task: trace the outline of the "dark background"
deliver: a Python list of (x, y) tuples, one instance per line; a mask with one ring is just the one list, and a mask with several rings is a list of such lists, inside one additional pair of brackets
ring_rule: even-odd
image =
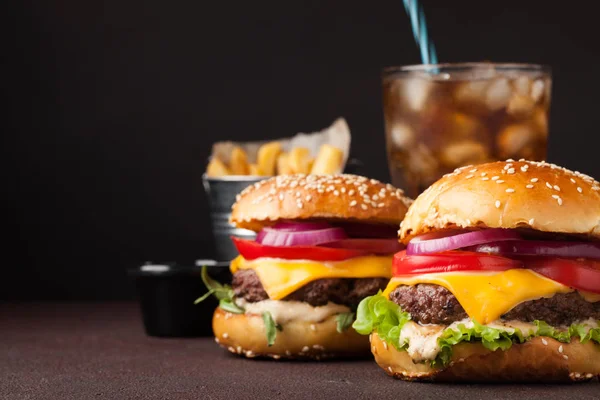
[[(269, 139), (322, 129), (339, 116), (346, 117), (353, 134), (352, 155), (365, 160), (368, 175), (387, 181), (379, 73), (383, 66), (420, 63), (401, 0), (259, 1), (250, 2), (160, 1), (100, 1), (60, 0), (7, 2), (8, 34), (4, 36), (2, 77), (5, 115), (2, 121), (4, 273), (0, 280), (0, 299), (108, 299), (131, 298), (134, 292), (125, 270), (146, 261), (191, 260), (211, 255), (209, 224), (201, 179), (212, 142), (225, 139)], [(597, 128), (600, 82), (596, 16), (581, 3), (577, 7), (559, 2), (506, 0), (492, 3), (473, 0), (435, 1), (423, 1), (440, 61), (496, 61), (545, 63), (552, 67), (554, 80), (549, 160), (599, 177)]]

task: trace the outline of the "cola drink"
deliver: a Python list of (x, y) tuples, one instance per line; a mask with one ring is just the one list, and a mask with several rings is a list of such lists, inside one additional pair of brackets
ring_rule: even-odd
[(383, 100), (388, 160), (392, 182), (395, 186), (403, 188), (408, 195), (414, 198), (443, 175), (461, 166), (478, 164), (495, 160), (516, 159), (545, 160), (547, 153), (547, 143), (551, 94), (551, 71), (545, 66), (525, 64), (466, 63), (468, 64), (422, 65), (388, 68), (383, 72)]

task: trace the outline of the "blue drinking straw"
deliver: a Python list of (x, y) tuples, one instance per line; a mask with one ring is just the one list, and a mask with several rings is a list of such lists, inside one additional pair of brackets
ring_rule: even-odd
[(426, 21), (424, 11), (422, 5), (416, 0), (403, 0), (405, 9), (410, 19), (413, 33), (415, 41), (420, 50), (421, 58), (423, 64), (437, 64), (438, 62), (435, 47), (433, 43), (428, 36)]

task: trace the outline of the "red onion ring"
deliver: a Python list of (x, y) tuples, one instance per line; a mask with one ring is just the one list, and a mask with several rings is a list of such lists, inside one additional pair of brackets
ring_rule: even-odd
[(515, 230), (496, 228), (488, 229), (455, 234), (455, 231), (448, 233), (449, 236), (439, 237), (445, 232), (438, 232), (422, 235), (414, 238), (408, 243), (406, 253), (408, 255), (428, 254), (458, 249), (485, 243), (522, 239)]
[(563, 258), (575, 258), (600, 259), (600, 243), (594, 242), (577, 242), (555, 241), (519, 240), (514, 240), (505, 242), (489, 243), (485, 243), (463, 249), (470, 251), (507, 256), (547, 256)]

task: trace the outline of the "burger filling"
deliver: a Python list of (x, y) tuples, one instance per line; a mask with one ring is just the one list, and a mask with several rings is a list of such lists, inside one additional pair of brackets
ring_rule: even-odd
[(537, 337), (547, 337), (565, 344), (575, 340), (584, 343), (590, 342), (600, 346), (600, 243), (585, 241), (567, 236), (541, 241), (516, 230), (500, 229), (485, 229), (480, 231), (438, 232), (411, 240), (406, 250), (395, 254), (393, 264), (393, 276), (385, 290), (360, 302), (353, 327), (361, 334), (376, 334), (384, 341), (399, 350), (406, 351), (414, 362), (428, 363), (434, 367), (443, 367), (451, 363), (453, 347), (462, 342), (479, 343), (490, 351), (503, 351)]
[[(226, 311), (262, 316), (266, 329), (268, 345), (274, 344), (278, 331), (284, 331), (286, 322), (297, 320), (319, 323), (336, 314), (337, 330), (341, 333), (348, 329), (354, 320), (355, 312), (360, 301), (385, 289), (391, 276), (392, 255), (404, 247), (396, 240), (395, 226), (340, 222), (331, 223), (322, 221), (282, 221), (270, 227), (265, 227), (258, 233), (255, 241), (232, 238), (240, 255), (231, 262), (232, 286), (220, 288), (220, 307)], [(208, 288), (215, 284), (205, 279)]]

